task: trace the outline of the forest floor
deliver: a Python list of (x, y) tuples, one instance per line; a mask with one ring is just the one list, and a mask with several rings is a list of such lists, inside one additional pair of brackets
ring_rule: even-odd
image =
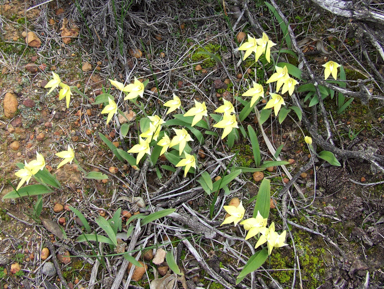
[[(75, 241), (85, 230), (82, 221), (68, 207), (74, 207), (85, 216), (93, 231), (105, 236), (95, 220), (100, 216), (110, 219), (121, 208), (123, 221), (137, 213), (147, 214), (161, 209), (174, 208), (179, 216), (185, 217), (189, 222), (173, 216), (157, 220), (141, 228), (131, 249), (148, 267), (143, 277), (131, 282), (131, 288), (148, 288), (153, 279), (165, 281), (151, 288), (208, 288), (226, 288), (228, 283), (235, 288), (369, 288), (384, 288), (384, 212), (383, 173), (372, 163), (362, 159), (337, 157), (342, 166), (332, 166), (312, 154), (303, 138), (310, 133), (294, 113), (280, 123), (273, 113), (262, 126), (266, 136), (261, 133), (256, 115), (252, 112), (241, 123), (245, 133), (240, 132), (233, 145), (221, 140), (213, 133), (205, 134), (202, 143), (195, 140), (191, 146), (199, 161), (197, 172), (183, 179), (183, 171), (175, 171), (167, 158), (161, 155), (156, 166), (151, 166), (148, 161), (141, 161), (140, 170), (117, 158), (100, 137), (100, 133), (117, 147), (126, 151), (135, 144), (143, 113), (130, 102), (120, 103), (120, 108), (128, 117), (128, 123), (123, 117), (105, 124), (106, 115), (101, 113), (103, 106), (94, 102), (105, 89), (121, 100), (121, 95), (107, 79), (114, 79), (124, 83), (128, 76), (113, 70), (107, 57), (94, 54), (81, 37), (86, 28), (72, 24), (68, 7), (52, 3), (28, 10), (31, 4), (21, 1), (0, 1), (1, 28), (0, 51), (0, 233), (0, 288), (111, 288), (125, 259), (121, 255), (130, 245), (131, 240), (120, 239), (117, 247)], [(123, 71), (130, 71), (129, 80), (134, 77), (149, 81), (142, 99), (147, 115), (156, 114), (169, 118), (159, 104), (171, 99), (173, 93), (180, 96), (186, 110), (193, 106), (193, 100), (206, 102), (210, 114), (222, 103), (222, 98), (231, 101), (239, 113), (243, 107), (235, 97), (245, 92), (257, 75), (254, 59), (241, 62), (241, 54), (236, 49), (240, 44), (237, 38), (239, 32), (256, 35), (245, 15), (240, 22), (235, 5), (225, 7), (215, 2), (208, 5), (194, 6), (178, 18), (168, 34), (141, 35), (143, 41), (127, 57)], [(288, 230), (287, 246), (275, 249), (261, 268), (238, 285), (233, 282), (250, 256), (257, 240), (240, 241), (247, 235), (242, 226), (221, 225), (225, 216), (224, 206), (235, 196), (243, 201), (247, 217), (251, 217), (260, 182), (249, 172), (242, 173), (228, 185), (228, 189), (206, 194), (197, 181), (200, 171), (207, 170), (212, 178), (228, 175), (225, 167), (256, 167), (252, 146), (246, 134), (248, 124), (257, 132), (263, 161), (273, 160), (273, 155), (266, 144), (270, 142), (275, 149), (283, 145), (279, 157), (289, 162), (285, 167), (296, 180), (298, 191), (293, 185), (285, 194), (279, 194), (291, 178), (279, 166), (262, 171), (271, 184), (271, 209), (269, 223), (274, 221), (278, 230)], [(282, 9), (293, 27), (310, 66), (322, 78), (322, 65), (329, 59), (344, 65), (349, 88), (357, 91), (356, 79), (362, 79), (375, 95), (384, 95), (361, 54), (361, 40), (354, 33), (353, 23), (318, 10), (299, 5)], [(364, 102), (357, 98), (340, 114), (337, 93), (324, 99), (335, 146), (344, 150), (369, 152), (384, 156), (384, 109), (382, 100), (374, 99)], [(1, 199), (18, 185), (16, 163), (28, 162), (36, 157), (36, 151), (44, 156), (48, 169), (63, 186), (42, 197), (42, 213), (36, 216), (37, 196), (9, 199)], [(69, 109), (56, 90), (50, 95), (45, 87), (53, 72), (57, 73), (65, 83), (78, 88), (86, 97), (73, 92)], [(61, 160), (54, 154), (68, 149), (68, 145), (74, 148), (78, 164), (86, 171), (97, 171), (109, 176), (106, 180), (87, 180), (77, 164), (72, 163), (56, 169)], [(176, 260), (184, 275), (175, 280), (164, 259), (155, 263), (147, 254), (160, 252), (160, 247), (166, 251), (176, 248)], [(263, 22), (275, 17), (267, 7), (252, 4), (247, 8)], [(280, 25), (264, 27), (271, 39), (285, 49)], [(7, 92), (16, 97), (14, 115), (7, 117), (3, 107)], [(26, 46), (24, 33), (34, 31), (42, 43), (37, 47)], [(303, 101), (307, 93), (296, 92), (307, 115), (311, 117), (318, 106), (308, 107), (309, 101)], [(318, 134), (327, 137), (325, 118), (318, 113)], [(61, 34), (65, 29), (72, 34), (72, 41), (66, 44)], [(46, 247), (57, 252), (42, 260), (42, 250)], [(120, 125), (124, 122), (130, 125), (123, 137)], [(214, 128), (210, 117), (210, 130), (221, 136), (222, 130)], [(299, 64), (292, 56), (279, 61)], [(122, 232), (126, 235), (129, 225), (123, 222)], [(300, 170), (312, 160), (314, 164), (304, 171)], [(377, 65), (378, 72), (384, 64), (382, 59)], [(157, 278), (158, 274), (167, 276), (167, 280)], [(293, 104), (288, 95), (285, 103)], [(176, 10), (168, 12), (171, 19)], [(260, 111), (264, 105), (261, 101), (258, 105)], [(206, 11), (213, 8), (213, 16)], [(196, 249), (194, 253), (186, 242)]]

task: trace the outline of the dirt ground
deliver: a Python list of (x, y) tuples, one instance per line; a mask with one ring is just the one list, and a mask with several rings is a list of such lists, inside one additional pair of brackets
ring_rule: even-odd
[[(55, 3), (28, 10), (34, 3), (18, 1), (0, 1), (1, 20), (0, 61), (0, 198), (12, 191), (18, 183), (16, 163), (30, 162), (39, 151), (45, 158), (48, 170), (55, 175), (63, 187), (43, 196), (43, 208), (40, 219), (33, 216), (37, 197), (1, 200), (0, 206), (0, 288), (110, 288), (125, 259), (108, 246), (92, 247), (85, 242), (75, 242), (84, 230), (83, 223), (68, 207), (76, 207), (90, 223), (93, 231), (104, 234), (94, 221), (98, 216), (111, 217), (119, 209), (130, 214), (152, 212), (159, 208), (175, 208), (179, 214), (193, 221), (208, 224), (217, 237), (211, 238), (180, 220), (165, 219), (149, 225), (141, 232), (136, 249), (144, 255), (145, 250), (158, 250), (163, 244), (177, 248), (178, 263), (185, 275), (175, 283), (176, 288), (226, 288), (224, 281), (236, 288), (384, 288), (384, 175), (373, 163), (357, 158), (340, 159), (341, 167), (332, 166), (318, 158), (307, 171), (301, 171), (296, 182), (306, 199), (302, 199), (293, 186), (283, 197), (279, 193), (289, 180), (280, 167), (263, 173), (271, 182), (271, 219), (280, 228), (289, 230), (287, 247), (276, 249), (256, 275), (256, 280), (246, 279), (236, 287), (234, 280), (252, 253), (246, 244), (239, 241), (246, 233), (240, 226), (220, 226), (225, 215), (223, 208), (232, 197), (239, 197), (245, 203), (257, 194), (260, 183), (255, 181), (251, 173), (244, 173), (230, 186), (231, 196), (226, 196), (221, 191), (215, 204), (213, 195), (193, 191), (199, 185), (193, 177), (184, 178), (167, 170), (148, 167), (139, 171), (116, 157), (98, 135), (103, 134), (119, 148), (126, 150), (135, 143), (142, 113), (129, 103), (121, 104), (121, 109), (132, 117), (126, 138), (120, 137), (120, 130), (114, 121), (105, 125), (106, 115), (101, 114), (104, 105), (93, 104), (104, 88), (111, 88), (111, 94), (118, 95), (117, 90), (110, 86), (108, 79), (125, 80), (124, 69), (149, 81), (145, 94), (145, 104), (148, 114), (159, 110), (160, 98), (170, 100), (173, 92), (181, 94), (188, 108), (193, 105), (192, 99), (202, 100), (208, 95), (207, 105), (212, 112), (222, 98), (235, 102), (234, 97), (245, 91), (236, 88), (250, 84), (254, 76), (248, 62), (235, 66), (241, 57), (233, 49), (239, 46), (235, 39), (238, 32), (256, 33), (245, 18), (230, 33), (229, 22), (233, 26), (237, 20), (235, 5), (228, 5), (229, 17), (225, 18), (218, 7), (222, 4), (209, 2), (218, 16), (204, 18), (206, 7), (193, 6), (196, 10), (185, 12), (188, 17), (181, 15), (170, 34), (141, 35), (147, 48), (139, 57), (127, 55), (127, 65), (120, 72), (112, 71), (107, 57), (91, 52), (90, 46), (82, 36), (86, 28), (72, 23), (68, 7)], [(331, 125), (336, 147), (347, 150), (369, 152), (384, 156), (384, 109), (382, 100), (373, 99), (364, 105), (357, 97), (343, 113), (337, 114), (336, 100), (328, 98), (323, 102), (332, 119)], [(340, 33), (329, 33), (327, 29), (336, 25), (343, 26), (348, 21), (322, 13), (321, 20), (304, 22), (314, 11), (297, 4), (292, 13), (306, 13), (300, 21), (296, 16), (295, 31), (306, 31), (307, 38), (313, 38), (303, 48), (312, 67), (320, 66), (333, 56), (316, 51), (316, 39), (322, 39), (327, 43), (326, 48), (340, 51), (340, 55), (334, 55), (335, 61), (348, 55), (343, 65), (348, 68), (347, 79), (368, 78), (352, 57), (343, 52), (349, 51), (371, 71), (358, 54), (359, 38), (351, 33), (343, 40)], [(281, 124), (272, 115), (262, 126), (275, 149), (284, 144), (280, 157), (290, 162), (286, 167), (293, 176), (312, 159), (304, 140), (307, 130), (295, 116), (289, 117)], [(254, 166), (252, 148), (242, 136), (232, 148), (208, 135), (205, 144), (200, 146), (196, 140), (194, 149), (204, 169), (213, 164), (218, 167), (226, 157), (237, 153), (234, 162), (241, 166)], [(73, 163), (57, 169), (60, 159), (54, 154), (67, 149), (68, 144), (75, 149), (80, 166), (87, 171), (98, 171), (107, 175), (109, 180), (86, 180), (82, 171)], [(58, 73), (65, 84), (77, 87), (86, 97), (74, 92), (68, 109), (56, 90), (48, 96), (45, 86), (52, 77), (52, 72)], [(127, 288), (147, 288), (158, 274), (167, 275), (168, 264), (159, 265), (145, 259), (149, 267), (144, 277)], [(6, 93), (13, 93), (17, 100), (17, 111), (13, 117), (6, 117), (3, 105)], [(42, 41), (39, 47), (27, 46), (23, 34), (33, 30)], [(267, 8), (252, 4), (250, 8), (262, 19), (272, 17)], [(201, 262), (179, 241), (187, 238), (206, 262)], [(79, 28), (80, 34), (66, 44), (62, 35), (63, 27), (73, 33)], [(265, 140), (258, 131), (263, 160), (271, 159)], [(54, 261), (57, 274), (50, 276), (42, 272), (44, 264)], [(222, 67), (209, 57), (196, 55), (200, 50), (220, 56)], [(46, 260), (42, 260), (41, 253), (46, 246), (57, 251)], [(258, 128), (256, 117), (252, 114), (241, 123)], [(371, 81), (375, 95), (383, 95), (379, 87), (383, 83)], [(318, 127), (326, 139), (325, 123), (319, 115)], [(131, 197), (141, 197), (146, 205), (142, 209)], [(172, 165), (161, 156), (158, 163), (163, 166)], [(131, 242), (122, 240), (121, 253)], [(99, 264), (96, 255), (103, 256), (106, 263)], [(275, 41), (274, 29), (269, 27), (269, 35)], [(210, 216), (210, 205), (214, 202), (214, 217)], [(21, 270), (15, 273), (13, 264), (19, 264)], [(253, 206), (248, 206), (247, 215), (251, 216)], [(305, 106), (305, 112), (311, 116), (311, 108)], [(377, 63), (378, 71), (384, 64), (382, 60)], [(198, 64), (206, 71), (195, 70)], [(165, 189), (163, 185), (174, 176)], [(122, 231), (127, 231), (128, 226), (124, 224)]]

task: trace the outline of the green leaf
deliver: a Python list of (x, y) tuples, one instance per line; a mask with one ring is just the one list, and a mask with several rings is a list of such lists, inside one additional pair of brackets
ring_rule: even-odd
[(286, 161), (266, 161), (259, 167), (262, 168), (266, 168), (274, 166), (277, 166), (286, 165), (290, 163)]
[(253, 126), (248, 125), (248, 127), (247, 127), (251, 142), (254, 158), (256, 165), (256, 167), (259, 167), (261, 163), (261, 157), (259, 144), (258, 139), (254, 130), (252, 127)]
[(272, 5), (267, 2), (264, 2), (266, 5), (274, 15), (275, 17), (278, 21), (284, 36), (284, 41), (285, 39), (288, 48), (291, 49), (292, 49), (292, 41), (288, 32), (288, 27), (280, 16), (278, 12)]
[(158, 179), (161, 180), (162, 179), (162, 175), (160, 170), (156, 165), (155, 169), (156, 173)]
[(121, 231), (122, 229), (122, 223), (121, 212), (121, 208), (119, 208), (114, 214), (112, 218), (108, 220), (108, 222), (113, 229), (115, 234), (116, 235), (118, 231)]
[(207, 194), (209, 195), (213, 192), (212, 191), (208, 186), (205, 181), (201, 178), (200, 177), (197, 181), (202, 187)]
[(166, 165), (162, 165), (161, 168), (162, 168), (169, 171), (174, 172), (176, 172), (176, 169), (173, 167)]
[(180, 270), (178, 266), (175, 261), (175, 259), (171, 251), (168, 251), (166, 255), (166, 262), (170, 269), (176, 274), (182, 276), (183, 274)]
[(218, 133), (211, 131), (206, 130), (204, 133), (208, 135), (213, 135), (211, 136), (218, 137), (219, 136)]
[(146, 217), (144, 214), (140, 213), (141, 214), (133, 215), (127, 220), (126, 225), (130, 224), (133, 220), (140, 219), (142, 219)]
[(118, 154), (132, 166), (137, 166), (136, 161), (136, 159), (131, 155), (125, 151), (121, 149), (117, 149)]
[(341, 166), (341, 165), (332, 152), (326, 151), (321, 151), (318, 155), (318, 157), (326, 161), (332, 165), (335, 166)]
[(260, 117), (259, 121), (261, 125), (262, 124), (268, 119), (271, 114), (272, 110), (270, 109), (262, 109), (260, 112)]
[(215, 122), (219, 122), (222, 118), (222, 115), (216, 114), (210, 114), (210, 116)]
[(92, 179), (99, 180), (108, 179), (108, 176), (104, 174), (103, 174), (100, 172), (95, 172), (93, 171), (88, 173), (83, 177), (87, 179)]
[(201, 145), (204, 143), (204, 137), (202, 133), (197, 129), (193, 127), (186, 125), (185, 124), (185, 128), (189, 129), (195, 136)]
[(61, 185), (54, 175), (50, 174), (45, 168), (43, 170), (39, 170), (35, 175), (36, 178), (40, 179), (42, 183), (49, 185), (56, 188), (61, 188)]
[(253, 106), (250, 106), (251, 102), (252, 101), (247, 102), (243, 109), (241, 111), (239, 115), (239, 117), (240, 121), (241, 121), (245, 120), (248, 116), (253, 110), (255, 105), (256, 105), (260, 102), (261, 98), (260, 97)]
[(273, 53), (285, 53), (289, 54), (295, 58), (296, 59), (298, 59), (298, 56), (291, 50), (283, 49), (281, 49), (277, 51), (271, 51), (271, 55)]
[(150, 127), (150, 119), (146, 117), (140, 119), (140, 131), (143, 133), (147, 131)]
[(300, 122), (302, 119), (302, 112), (299, 107), (295, 106), (291, 106), (290, 108), (295, 112)]
[(176, 209), (165, 209), (151, 214), (143, 218), (141, 225), (143, 226), (158, 219), (166, 216), (174, 212), (175, 212)]
[(143, 267), (139, 261), (138, 261), (127, 252), (128, 253), (124, 253), (123, 256), (124, 258), (135, 266), (138, 267)]
[(153, 148), (152, 152), (150, 156), (150, 160), (151, 160), (153, 166), (155, 166), (157, 162), (161, 152), (162, 148), (161, 146), (157, 145), (156, 144)]
[(34, 217), (39, 218), (40, 215), (42, 211), (43, 205), (42, 199), (43, 200), (41, 195), (39, 195), (36, 202), (34, 206)]
[(288, 72), (288, 73), (296, 78), (301, 80), (302, 79), (301, 77), (302, 71), (294, 65), (290, 64), (291, 63), (279, 62), (281, 63), (277, 63), (276, 66), (283, 68), (285, 67), (283, 66), (287, 66)]
[[(175, 114), (174, 117), (176, 119), (178, 119), (190, 125), (192, 124), (194, 116), (185, 116), (181, 114)], [(201, 120), (195, 124), (195, 126), (200, 127), (205, 129), (209, 129), (209, 127), (207, 123), (203, 119)]]
[(41, 195), (49, 193), (53, 192), (52, 191), (49, 187), (39, 184), (37, 185), (31, 185), (20, 188), (17, 192), (14, 190), (8, 193), (2, 198), (3, 200), (12, 198), (15, 199), (20, 197), (31, 196)]
[(75, 208), (70, 206), (69, 209), (70, 207), (70, 209), (79, 219), (88, 233), (91, 233), (91, 229), (89, 224), (85, 217), (80, 211)]
[(117, 240), (115, 232), (114, 234), (114, 230), (111, 226), (106, 219), (100, 216), (97, 219), (96, 217), (96, 222), (107, 234), (109, 238), (112, 242), (114, 246), (117, 246)]
[(264, 217), (262, 218), (267, 218), (269, 217), (270, 205), (270, 181), (266, 179), (263, 179), (258, 193), (253, 215), (254, 219), (259, 211), (262, 216)]
[(284, 147), (284, 143), (280, 145), (277, 149), (274, 155), (274, 158), (277, 159), (279, 155), (280, 154), (283, 147)]
[(281, 107), (278, 117), (280, 125), (283, 121), (284, 121), (288, 114), (288, 113), (292, 110), (285, 107)]
[(231, 148), (234, 146), (234, 142), (238, 140), (239, 138), (238, 132), (236, 128), (233, 128), (231, 132), (228, 134), (227, 139), (227, 145), (230, 149)]
[(226, 185), (228, 184), (239, 175), (242, 171), (240, 170), (234, 170), (234, 171), (214, 183), (213, 184), (213, 189), (212, 191), (214, 192), (222, 188)]
[(202, 173), (202, 177), (205, 182), (210, 190), (214, 189), (213, 188), (212, 180), (211, 179), (210, 174), (206, 171), (205, 171)]
[(311, 107), (319, 103), (319, 100), (317, 95), (314, 95), (311, 100), (308, 106)]
[(240, 170), (244, 173), (250, 172), (254, 173), (252, 172), (257, 172), (266, 170), (266, 168), (258, 168), (242, 167), (236, 167), (236, 170)]
[(94, 103), (93, 104), (93, 105), (102, 104), (108, 105), (109, 104), (109, 100), (107, 99), (112, 98), (110, 99), (114, 100), (114, 97), (111, 95), (107, 93), (103, 93), (99, 95), (96, 98)]
[(176, 166), (180, 161), (181, 159), (181, 157), (169, 152), (167, 152), (166, 151), (165, 156), (169, 162)]
[(236, 280), (236, 285), (240, 283), (248, 274), (256, 270), (262, 266), (267, 259), (268, 257), (268, 251), (266, 248), (262, 250), (257, 252), (250, 258), (245, 266), (238, 276)]
[(82, 234), (84, 235), (80, 235), (76, 240), (78, 242), (83, 242), (94, 241), (102, 243), (105, 243), (113, 246), (114, 245), (115, 245), (113, 241), (106, 237), (101, 235), (91, 234)]
[(118, 152), (116, 147), (114, 146), (112, 142), (108, 140), (108, 138), (101, 133), (99, 131), (99, 136), (103, 141), (110, 149), (113, 153), (120, 161), (124, 161), (124, 157), (123, 159)]
[(315, 91), (315, 87), (312, 83), (308, 83), (303, 85), (302, 85), (297, 88), (297, 91), (300, 92), (304, 92), (309, 91), (313, 92)]
[(337, 113), (339, 114), (343, 113), (352, 102), (353, 102), (354, 98), (351, 98), (346, 102), (338, 109)]
[(130, 125), (126, 123), (125, 123), (121, 125), (120, 129), (120, 133), (124, 138), (127, 135), (130, 127)]

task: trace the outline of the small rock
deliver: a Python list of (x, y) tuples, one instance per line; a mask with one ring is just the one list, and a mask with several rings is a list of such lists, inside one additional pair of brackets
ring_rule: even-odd
[(240, 44), (243, 40), (244, 42), (245, 36), (246, 38), (246, 33), (242, 32), (239, 32), (236, 37), (237, 40)]
[(42, 270), (42, 274), (46, 275), (47, 276), (52, 277), (56, 275), (56, 269), (53, 263), (51, 262), (47, 262), (43, 265)]
[(11, 124), (12, 126), (18, 128), (16, 127), (21, 127), (22, 125), (22, 118), (20, 117), (15, 118), (14, 120), (12, 120)]
[(295, 160), (294, 159), (289, 159), (288, 161), (290, 165), (291, 163), (291, 165), (295, 163)]
[(276, 169), (275, 168), (273, 165), (272, 167), (268, 167), (267, 170), (268, 172), (272, 172)]
[(144, 260), (149, 261), (150, 261), (154, 258), (153, 249), (150, 249), (145, 251), (143, 256)]
[(77, 142), (79, 139), (79, 137), (78, 136), (74, 136), (71, 138), (73, 142)]
[(142, 56), (142, 51), (138, 49), (134, 48), (136, 49), (130, 49), (129, 52), (131, 56), (137, 58), (141, 58)]
[(220, 80), (222, 79), (216, 79), (213, 84), (215, 89), (225, 89), (227, 88), (227, 84), (225, 84), (225, 83)]
[(86, 62), (84, 63), (83, 63), (82, 67), (82, 71), (85, 72), (92, 70), (92, 65), (90, 63)]
[(64, 226), (66, 223), (66, 218), (64, 217), (60, 217), (58, 221), (60, 225)]
[(225, 91), (222, 95), (223, 99), (227, 100), (228, 101), (232, 102), (232, 95), (229, 91)]
[[(143, 266), (141, 267), (135, 267), (132, 277), (132, 280), (138, 282), (136, 281), (140, 281), (145, 273), (147, 271), (148, 267), (147, 265), (140, 261), (138, 262)], [(128, 268), (128, 272), (129, 272), (133, 264), (129, 263)]]
[(112, 143), (117, 149), (119, 147), (120, 143), (118, 142), (112, 142)]
[(28, 72), (33, 73), (37, 73), (39, 69), (37, 65), (33, 63), (30, 63), (26, 65), (25, 68)]
[(125, 210), (123, 212), (122, 210), (122, 215), (125, 219), (129, 219), (132, 215), (129, 211)]
[(39, 133), (36, 137), (37, 140), (39, 141), (43, 141), (45, 137), (45, 134), (43, 133)]
[(206, 156), (203, 150), (201, 149), (199, 149), (198, 154), (200, 158), (204, 159)]
[(47, 85), (48, 81), (46, 80), (42, 80), (40, 83), (40, 87), (43, 88)]
[[(35, 55), (36, 56), (32, 56), (31, 59), (31, 61), (34, 62), (39, 58)], [(24, 35), (24, 37), (25, 37), (25, 36)]]
[(237, 79), (240, 79), (244, 76), (240, 73), (237, 74)]
[(25, 40), (29, 47), (39, 48), (41, 45), (41, 41), (34, 32), (30, 31), (31, 32), (28, 32), (26, 37)]
[(264, 173), (262, 172), (256, 172), (254, 173), (253, 174), (253, 178), (255, 182), (257, 182), (261, 181), (264, 177)]
[(165, 257), (166, 255), (166, 251), (164, 249), (160, 248), (159, 248), (156, 253), (154, 259), (152, 261), (154, 264), (159, 265), (164, 262)]
[(10, 148), (15, 151), (17, 151), (19, 149), (20, 145), (19, 141), (15, 141), (10, 144)]
[(115, 174), (118, 172), (118, 168), (116, 167), (110, 167), (109, 170), (110, 173)]
[(289, 179), (287, 178), (283, 178), (283, 181), (286, 185), (289, 181)]
[(41, 260), (46, 260), (49, 256), (50, 252), (48, 248), (43, 248), (41, 252)]
[(198, 71), (202, 70), (202, 69), (201, 65), (196, 65), (195, 70)]
[(33, 108), (35, 106), (35, 102), (31, 99), (28, 98), (23, 101), (23, 105), (29, 108)]
[(161, 276), (165, 276), (167, 273), (169, 269), (170, 268), (166, 265), (162, 266), (160, 266), (158, 267), (158, 271)]
[(52, 127), (52, 122), (46, 122), (44, 125), (45, 127), (50, 128)]
[(20, 265), (17, 263), (15, 263), (11, 265), (11, 270), (9, 271), (13, 274), (15, 274), (21, 270)]
[(64, 208), (62, 204), (58, 203), (57, 202), (54, 206), (53, 211), (56, 213), (62, 212)]
[(240, 205), (240, 201), (239, 198), (235, 197), (236, 198), (232, 198), (228, 205), (231, 206), (239, 207), (238, 206)]
[(276, 207), (276, 201), (271, 198), (270, 201), (270, 209), (275, 209)]
[(57, 255), (58, 260), (64, 264), (69, 264), (71, 261), (70, 255), (69, 251), (65, 250), (62, 250), (60, 249), (58, 254)]
[(306, 178), (307, 177), (307, 173), (303, 172), (305, 173), (301, 173), (300, 175), (302, 178)]
[(366, 182), (366, 178), (365, 177), (361, 177), (361, 181), (362, 183)]
[(224, 81), (224, 83), (228, 85), (229, 84), (231, 83), (231, 80), (228, 78), (227, 77)]
[(18, 106), (18, 102), (15, 94), (11, 93), (6, 93), (3, 103), (4, 110), (4, 114), (6, 118), (13, 118), (15, 115), (17, 111)]

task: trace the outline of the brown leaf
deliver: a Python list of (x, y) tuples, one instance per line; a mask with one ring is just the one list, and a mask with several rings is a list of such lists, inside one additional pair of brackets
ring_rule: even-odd
[(25, 39), (26, 43), (31, 47), (38, 48), (41, 46), (41, 41), (34, 32), (30, 31), (27, 35)]
[(150, 284), (150, 289), (172, 289), (174, 286), (177, 280), (177, 275), (175, 274), (169, 274), (165, 276), (159, 279), (159, 278), (154, 279)]
[(154, 264), (159, 265), (164, 262), (165, 257), (166, 255), (166, 251), (161, 248), (159, 248), (156, 253), (154, 259), (152, 261)]
[(60, 226), (56, 223), (49, 219), (47, 219), (40, 217), (40, 221), (41, 220), (44, 227), (50, 232), (56, 236), (60, 239), (64, 239), (64, 235), (62, 231), (61, 230)]

